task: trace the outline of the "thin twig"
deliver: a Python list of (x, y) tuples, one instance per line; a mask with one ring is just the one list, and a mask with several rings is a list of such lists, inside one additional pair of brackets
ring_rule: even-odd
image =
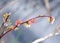
[(50, 9), (49, 0), (45, 0), (45, 4), (47, 11), (48, 15), (50, 15), (51, 11), (50, 13)]
[[(33, 43), (38, 43), (44, 41), (49, 38), (53, 37), (60, 34), (58, 31), (60, 30), (60, 25), (58, 25), (57, 28), (55, 28), (53, 32), (43, 37), (32, 42)], [(56, 32), (56, 30), (57, 30), (57, 31)]]
[[(6, 34), (11, 31), (15, 29), (15, 28), (19, 26), (14, 25), (16, 26), (12, 29), (9, 29), (4, 33), (0, 35), (0, 39)], [(38, 16), (31, 19), (36, 19), (42, 17), (51, 17), (49, 16), (39, 16), (41, 15)], [(28, 21), (32, 20), (30, 19), (26, 21), (21, 23), (21, 25), (27, 22)]]

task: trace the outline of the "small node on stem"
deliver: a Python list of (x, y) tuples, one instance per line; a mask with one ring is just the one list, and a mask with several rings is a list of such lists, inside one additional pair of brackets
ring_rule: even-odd
[(29, 20), (32, 22), (30, 23), (35, 23), (36, 20), (34, 19)]
[(23, 21), (19, 19), (16, 21), (16, 25), (19, 26), (20, 26), (22, 22)]
[(28, 21), (25, 23), (26, 28), (27, 27), (31, 27), (31, 24), (30, 23), (32, 22)]
[(18, 30), (17, 26), (14, 30), (16, 30), (14, 31)]
[(15, 26), (11, 25), (7, 27), (10, 29), (13, 29), (14, 27)]

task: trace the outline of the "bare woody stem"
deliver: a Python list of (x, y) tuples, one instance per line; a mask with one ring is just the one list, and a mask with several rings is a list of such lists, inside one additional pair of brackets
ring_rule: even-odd
[(50, 13), (52, 13), (50, 11), (50, 7), (49, 0), (45, 0), (45, 4), (47, 11), (47, 12), (50, 17)]
[[(0, 39), (6, 34), (9, 32), (13, 30), (17, 27), (19, 26), (15, 25), (13, 29), (9, 29), (4, 33), (0, 35)], [(41, 15), (38, 16), (31, 19), (37, 19), (41, 17), (51, 17), (49, 16), (39, 16)], [(26, 21), (21, 23), (21, 25), (27, 22), (28, 21), (32, 20), (30, 19)], [(7, 19), (6, 18), (6, 20), (7, 20)]]

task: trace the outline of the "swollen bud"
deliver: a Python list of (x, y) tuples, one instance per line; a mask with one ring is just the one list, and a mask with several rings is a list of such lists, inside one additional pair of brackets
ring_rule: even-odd
[(27, 21), (25, 24), (26, 27), (31, 27), (30, 21)]
[(19, 26), (20, 26), (22, 22), (23, 21), (19, 19), (16, 21), (16, 25)]
[(9, 17), (10, 15), (10, 13), (6, 13), (3, 15), (5, 19)]
[(31, 23), (35, 23), (35, 19), (31, 19), (30, 21)]
[(11, 25), (7, 27), (10, 29), (14, 29), (14, 27), (15, 26)]
[(54, 23), (55, 19), (54, 17), (50, 16), (49, 19), (49, 21), (52, 25)]

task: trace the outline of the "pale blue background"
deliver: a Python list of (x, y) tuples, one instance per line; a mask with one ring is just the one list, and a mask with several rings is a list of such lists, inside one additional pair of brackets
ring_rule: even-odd
[[(48, 18), (42, 18), (36, 21), (36, 23), (32, 24), (33, 25), (29, 28), (27, 28), (23, 25), (22, 24), (19, 28), (19, 30), (10, 32), (3, 37), (3, 39), (5, 42), (6, 43), (31, 43), (33, 41), (46, 35), (53, 31), (56, 26), (60, 23), (60, 0), (50, 0), (51, 14), (53, 16), (56, 18), (55, 23), (53, 25), (48, 22)], [(33, 17), (37, 16), (42, 13), (44, 14), (42, 15), (47, 15), (47, 11), (45, 7), (44, 0), (0, 0), (0, 25), (2, 23), (3, 19), (3, 14), (7, 12), (11, 12), (11, 17), (10, 18), (13, 25), (14, 25), (16, 20), (20, 18), (21, 19), (23, 20), (21, 21), (25, 21)], [(60, 35), (53, 37), (42, 42), (40, 43), (60, 43)]]

